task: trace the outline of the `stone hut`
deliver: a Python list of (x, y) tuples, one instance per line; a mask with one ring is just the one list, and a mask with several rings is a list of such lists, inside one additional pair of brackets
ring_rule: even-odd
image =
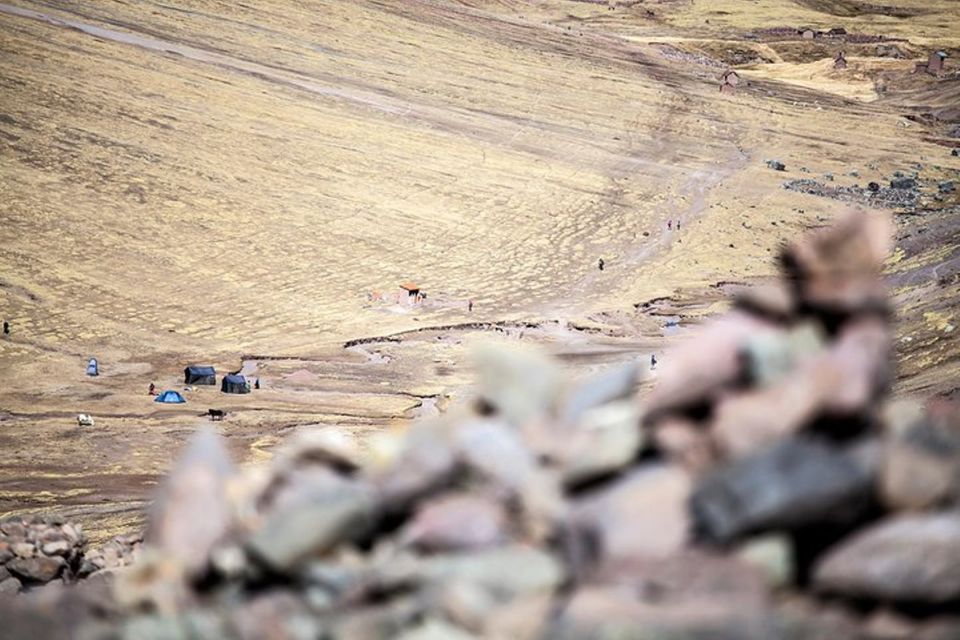
[(416, 284), (412, 282), (408, 281), (400, 284), (400, 288), (407, 292), (409, 298), (415, 298), (419, 296), (421, 292), (421, 288)]
[(734, 93), (738, 87), (742, 82), (741, 78), (737, 72), (732, 70), (727, 70), (721, 77), (719, 91), (722, 93)]
[(931, 53), (927, 61), (926, 70), (930, 73), (937, 74), (943, 70), (945, 59), (948, 57), (946, 52), (942, 51), (936, 51)]
[(739, 75), (736, 71), (732, 70), (728, 70), (723, 74), (721, 78), (721, 82), (725, 84), (729, 84), (735, 87), (741, 83), (741, 79)]

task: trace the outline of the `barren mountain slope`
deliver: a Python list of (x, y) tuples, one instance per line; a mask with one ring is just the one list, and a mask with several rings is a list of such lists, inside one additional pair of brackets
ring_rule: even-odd
[[(425, 415), (464, 392), (471, 379), (464, 365), (470, 343), (490, 334), (560, 346), (572, 368), (648, 356), (684, 335), (687, 323), (725, 305), (721, 283), (763, 279), (783, 240), (852, 206), (904, 211), (891, 273), (902, 306), (900, 387), (909, 391), (952, 393), (957, 386), (957, 194), (938, 185), (956, 179), (960, 158), (952, 156), (957, 55), (948, 59), (946, 75), (911, 74), (916, 60), (891, 58), (881, 45), (923, 58), (931, 48), (960, 46), (960, 20), (949, 1), (905, 2), (890, 16), (851, 1), (840, 14), (818, 2), (729, 2), (415, 1), (234, 3), (196, 0), (178, 3), (18, 3), (0, 5), (0, 311), (13, 330), (0, 349), (0, 513), (64, 508), (103, 534), (135, 525), (152, 482), (209, 405), (231, 411), (222, 428), (245, 458), (266, 454), (281, 434), (305, 424), (342, 424), (363, 435)], [(225, 399), (210, 388), (189, 394), (187, 407), (162, 407), (145, 394), (148, 382), (172, 388), (184, 364), (211, 361), (222, 372), (238, 368), (243, 356), (265, 388), (249, 396)], [(396, 304), (399, 282), (418, 282), (429, 295), (420, 305)], [(805, 41), (794, 31), (801, 23), (822, 30), (842, 26), (851, 34)], [(733, 94), (718, 92), (719, 76), (733, 64), (745, 80)], [(894, 191), (888, 185), (897, 172), (918, 177), (916, 188)], [(99, 356), (104, 375), (88, 380), (83, 369), (87, 356)], [(79, 431), (72, 418), (80, 411), (95, 414), (97, 427)], [(849, 52), (850, 68), (836, 71), (830, 61), (839, 48)], [(344, 351), (347, 340), (392, 335)], [(662, 316), (683, 318), (665, 338)], [(867, 183), (882, 185), (882, 198), (871, 196)]]

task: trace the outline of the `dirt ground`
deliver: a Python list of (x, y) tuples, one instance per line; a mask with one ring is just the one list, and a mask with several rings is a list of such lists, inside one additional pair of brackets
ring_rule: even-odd
[[(830, 187), (887, 185), (896, 172), (917, 176), (919, 204), (897, 211), (901, 237), (889, 267), (900, 314), (900, 391), (952, 395), (959, 385), (956, 305), (960, 295), (960, 199), (939, 185), (960, 176), (960, 111), (960, 16), (950, 0), (902, 1), (896, 7), (806, 0), (632, 2), (514, 1), (261, 2), (250, 5), (191, 0), (182, 3), (98, 4), (25, 2), (0, 5), (0, 315), (12, 325), (0, 349), (0, 515), (55, 510), (83, 522), (95, 540), (138, 527), (153, 485), (209, 407), (229, 412), (219, 427), (244, 463), (264, 459), (285, 433), (311, 425), (337, 425), (361, 439), (469, 398), (471, 344), (489, 339), (541, 344), (558, 353), (577, 375), (627, 358), (647, 362), (727, 303), (725, 284), (763, 280), (784, 240), (853, 206), (876, 206), (783, 189), (786, 180), (815, 179)], [(248, 396), (224, 396), (214, 387), (185, 392), (187, 405), (159, 405), (146, 394), (148, 384), (180, 390), (186, 364), (214, 364), (220, 374), (244, 367), (263, 387)], [(913, 74), (914, 64), (934, 47), (951, 51), (944, 75)], [(745, 81), (731, 94), (718, 92), (719, 75), (733, 64)], [(796, 27), (845, 28), (850, 35), (801, 40)], [(397, 285), (413, 279), (427, 299), (412, 305)], [(834, 70), (832, 56), (846, 49), (850, 68)], [(86, 359), (96, 356), (101, 376), (85, 376)], [(890, 58), (878, 42), (917, 57)], [(95, 427), (77, 427), (80, 412), (95, 416)], [(784, 162), (785, 172), (767, 167), (769, 158)]]

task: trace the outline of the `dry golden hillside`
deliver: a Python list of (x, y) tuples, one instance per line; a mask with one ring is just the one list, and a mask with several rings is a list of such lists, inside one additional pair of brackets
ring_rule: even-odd
[[(145, 498), (175, 449), (211, 406), (230, 412), (221, 429), (246, 459), (264, 456), (283, 434), (306, 424), (339, 424), (366, 435), (440, 409), (469, 392), (468, 346), (487, 336), (553, 345), (575, 369), (659, 353), (692, 323), (726, 305), (722, 283), (758, 281), (771, 274), (780, 243), (852, 206), (897, 210), (901, 237), (889, 267), (900, 305), (901, 390), (951, 394), (957, 389), (958, 195), (939, 186), (957, 177), (960, 19), (951, 0), (901, 0), (896, 7), (803, 0), (634, 2), (394, 0), (335, 2), (46, 3), (17, 0), (0, 6), (0, 314), (12, 327), (0, 347), (0, 514), (56, 508), (86, 523), (96, 537), (137, 525)], [(263, 390), (226, 399), (212, 388), (189, 392), (187, 405), (154, 405), (146, 387), (182, 388), (181, 369), (188, 363), (215, 364), (220, 373), (241, 368), (263, 380)], [(951, 52), (943, 75), (913, 74), (914, 64), (936, 47)], [(397, 304), (398, 283), (413, 280), (429, 294), (421, 304)], [(734, 66), (744, 80), (734, 93), (718, 92), (720, 74)], [(843, 27), (848, 35), (804, 40), (794, 30)], [(898, 171), (918, 180), (902, 194), (888, 187)], [(88, 379), (83, 368), (90, 356), (99, 357), (103, 375)], [(841, 49), (848, 53), (849, 69), (834, 70), (831, 58)], [(96, 427), (77, 429), (78, 412), (94, 414)], [(785, 190), (784, 182), (814, 180), (819, 186)], [(664, 317), (680, 317), (679, 326), (664, 330)], [(891, 197), (871, 197), (870, 181)]]

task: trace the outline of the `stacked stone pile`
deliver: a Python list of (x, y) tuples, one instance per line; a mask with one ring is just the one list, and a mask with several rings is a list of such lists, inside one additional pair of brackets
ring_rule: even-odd
[(74, 579), (80, 568), (82, 553), (86, 540), (81, 528), (54, 516), (42, 517), (12, 517), (0, 521), (0, 596), (20, 593), (23, 589), (43, 585), (55, 580), (70, 581)]
[(122, 536), (117, 536), (110, 540), (100, 547), (84, 551), (79, 569), (77, 573), (78, 578), (86, 578), (99, 571), (119, 569), (128, 566), (140, 557), (143, 536), (139, 533)]
[(873, 181), (865, 188), (858, 185), (844, 186), (836, 186), (828, 185), (814, 179), (801, 179), (791, 180), (783, 183), (783, 189), (815, 195), (841, 201), (866, 205), (872, 207), (905, 210), (916, 208), (921, 201), (921, 192), (915, 180), (909, 178), (895, 179), (890, 181), (890, 187), (885, 187)]
[(374, 440), (362, 459), (351, 440), (333, 429), (306, 432), (286, 444), (267, 469), (236, 470), (214, 432), (199, 432), (170, 475), (150, 515), (144, 546), (134, 564), (64, 593), (69, 615), (38, 621), (36, 604), (1, 613), (11, 634), (42, 627), (48, 637), (81, 631), (84, 638), (661, 638), (682, 639), (921, 638), (930, 640), (960, 637), (960, 475), (960, 419), (949, 404), (890, 403), (890, 311), (879, 270), (889, 249), (890, 221), (856, 214), (783, 250), (781, 284), (742, 292), (733, 311), (665, 357), (653, 392), (643, 400), (637, 396), (638, 371), (630, 364), (572, 383), (556, 364), (534, 353), (490, 348), (477, 354), (479, 397), (475, 404)]

